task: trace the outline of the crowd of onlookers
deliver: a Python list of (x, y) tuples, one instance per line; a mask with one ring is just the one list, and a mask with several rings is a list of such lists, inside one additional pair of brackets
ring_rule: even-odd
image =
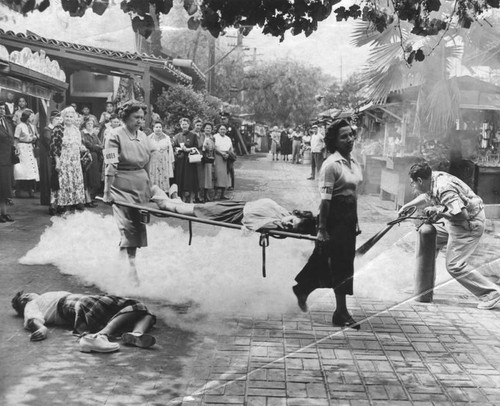
[[(80, 111), (75, 103), (60, 111), (52, 111), (47, 119), (48, 124), (40, 129), (38, 116), (28, 105), (24, 96), (14, 100), (13, 93), (8, 93), (6, 101), (0, 102), (0, 222), (14, 221), (8, 213), (8, 206), (13, 204), (12, 198), (33, 198), (38, 191), (40, 195), (40, 203), (49, 207), (49, 214), (61, 214), (68, 211), (83, 210), (87, 207), (96, 207), (96, 196), (102, 193), (104, 184), (104, 153), (107, 139), (114, 129), (122, 126), (122, 110), (109, 101), (99, 117), (93, 114), (88, 106), (83, 106)], [(180, 131), (166, 130), (158, 114), (151, 112), (151, 128), (147, 127), (145, 120), (141, 127), (155, 147), (149, 165), (150, 181), (167, 192), (173, 183), (177, 184), (180, 195), (184, 201), (200, 203), (216, 199), (226, 200), (226, 190), (234, 187), (234, 161), (236, 160), (228, 117), (222, 114), (218, 125), (197, 119), (192, 123), (186, 118), (179, 120)]]
[(270, 152), (272, 156), (272, 160), (280, 160), (280, 154), (283, 161), (288, 161), (291, 155), (291, 164), (300, 164), (304, 162), (306, 153), (310, 151), (311, 169), (311, 174), (308, 179), (315, 179), (316, 175), (319, 171), (325, 158), (326, 150), (324, 140), (324, 130), (315, 123), (309, 130), (305, 131), (304, 126), (299, 126), (293, 129), (281, 129), (276, 126), (271, 129), (270, 136)]

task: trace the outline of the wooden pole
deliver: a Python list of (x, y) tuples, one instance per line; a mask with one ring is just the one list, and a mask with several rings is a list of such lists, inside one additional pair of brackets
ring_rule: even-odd
[(145, 67), (142, 83), (143, 81), (144, 96), (144, 100), (147, 107), (146, 112), (145, 118), (146, 126), (150, 126), (151, 114), (150, 110), (151, 108), (151, 82), (152, 80), (149, 66)]

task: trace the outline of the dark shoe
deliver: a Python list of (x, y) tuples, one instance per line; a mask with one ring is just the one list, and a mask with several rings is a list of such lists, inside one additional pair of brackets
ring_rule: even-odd
[(343, 327), (341, 328), (348, 327), (356, 330), (360, 330), (360, 326), (349, 314), (345, 315), (338, 314), (337, 312), (334, 312), (332, 319), (332, 323), (334, 326)]
[(57, 213), (57, 209), (53, 207), (50, 207), (48, 211), (49, 215), (53, 216), (54, 215)]
[(152, 346), (156, 343), (156, 338), (149, 334), (132, 332), (122, 334), (122, 341), (125, 345), (129, 345), (134, 346), (141, 348), (148, 348)]
[(315, 180), (315, 177), (308, 177), (307, 180)]
[(14, 220), (10, 215), (6, 214), (1, 217), (8, 222), (14, 222)]
[(0, 223), (6, 223), (7, 221), (2, 214), (0, 217)]
[(86, 202), (85, 207), (89, 208), (93, 208), (97, 207), (97, 204), (96, 204), (92, 202), (88, 203), (87, 204)]
[(298, 287), (298, 285), (292, 287), (292, 289), (297, 298), (298, 305), (302, 312), (308, 312), (308, 307), (306, 302), (307, 300), (308, 294), (300, 293)]
[(221, 196), (219, 200), (223, 201), (228, 200), (229, 200), (231, 199), (225, 196)]
[(85, 207), (84, 205), (80, 203), (81, 204), (77, 204), (75, 207), (75, 209), (79, 211), (83, 211)]
[(56, 214), (63, 214), (66, 210), (67, 209), (63, 206), (59, 206), (57, 207), (56, 208)]

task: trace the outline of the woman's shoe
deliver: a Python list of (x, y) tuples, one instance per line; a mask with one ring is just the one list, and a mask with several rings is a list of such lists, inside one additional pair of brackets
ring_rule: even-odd
[(120, 348), (119, 344), (115, 343), (110, 343), (105, 335), (101, 334), (89, 334), (82, 336), (79, 342), (80, 351), (87, 353), (94, 352), (107, 353), (116, 351)]
[(134, 332), (130, 332), (122, 334), (122, 341), (125, 345), (129, 345), (134, 346), (141, 348), (148, 348), (152, 346), (156, 343), (156, 338), (149, 334)]
[(334, 326), (343, 327), (341, 328), (348, 327), (356, 330), (360, 330), (360, 326), (358, 322), (356, 322), (348, 313), (347, 315), (334, 312), (333, 315), (332, 319), (332, 323)]
[(80, 203), (76, 205), (75, 208), (75, 209), (79, 211), (83, 211), (85, 206), (81, 203)]
[(1, 219), (5, 220), (3, 221), (6, 222), (14, 222), (14, 220), (10, 215), (6, 214), (5, 214), (1, 216)]

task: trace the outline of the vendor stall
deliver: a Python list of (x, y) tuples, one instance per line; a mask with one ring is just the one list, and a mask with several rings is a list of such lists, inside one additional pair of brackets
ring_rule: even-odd
[(42, 129), (48, 115), (49, 103), (54, 93), (64, 91), (69, 87), (65, 80), (65, 74), (60, 68), (57, 62), (50, 60), (43, 51), (37, 52), (32, 52), (30, 48), (25, 48), (20, 51), (12, 51), (10, 54), (4, 46), (0, 45), (0, 61), (2, 68), (0, 71), (0, 96), (4, 96), (6, 92), (10, 92), (21, 95), (33, 98), (34, 103), (30, 103), (30, 107), (39, 115), (39, 125)]
[[(422, 134), (415, 118), (417, 89), (410, 88), (398, 93), (391, 94), (385, 104), (369, 103), (359, 109), (362, 138), (363, 160), (366, 180), (365, 191), (375, 192), (378, 178), (381, 198), (394, 200), (396, 207), (400, 207), (413, 198), (408, 179), (408, 172), (411, 165), (421, 159), (428, 160), (434, 169), (447, 171), (463, 180), (488, 204), (500, 202), (500, 87), (469, 76), (449, 79), (456, 82), (460, 96), (460, 105), (459, 117), (454, 126), (444, 134)], [(365, 148), (371, 143), (378, 143), (380, 154), (373, 154), (374, 148)]]

